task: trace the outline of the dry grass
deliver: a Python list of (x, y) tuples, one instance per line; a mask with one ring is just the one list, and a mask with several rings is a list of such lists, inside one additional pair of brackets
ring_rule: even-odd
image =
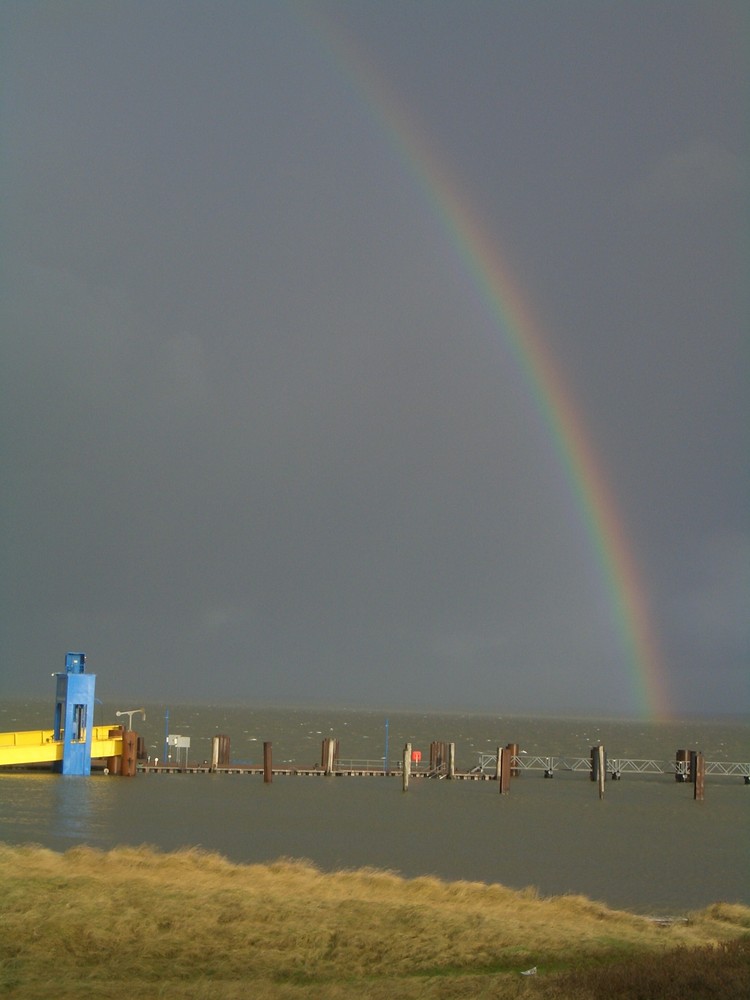
[[(746, 997), (749, 973), (750, 908), (718, 904), (669, 926), (573, 896), (542, 899), (532, 890), (516, 892), (497, 885), (443, 882), (432, 878), (406, 880), (391, 873), (368, 870), (323, 874), (310, 864), (283, 860), (271, 865), (236, 865), (219, 856), (192, 849), (165, 855), (147, 847), (100, 852), (81, 847), (61, 855), (41, 848), (0, 846), (0, 995), (19, 998), (78, 997), (84, 992), (103, 1000), (131, 993), (147, 998), (232, 1000), (236, 998), (416, 998), (492, 998), (537, 997), (546, 1000), (635, 997)], [(534, 978), (519, 975), (532, 965), (539, 970)]]

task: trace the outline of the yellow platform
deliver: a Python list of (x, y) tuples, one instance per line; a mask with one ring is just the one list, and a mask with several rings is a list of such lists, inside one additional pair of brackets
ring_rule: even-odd
[[(48, 763), (63, 759), (64, 740), (54, 740), (54, 729), (0, 733), (0, 766), (20, 766), (36, 763)], [(118, 729), (120, 724), (93, 726), (91, 752), (92, 759), (122, 756), (122, 738), (109, 738), (110, 731)]]

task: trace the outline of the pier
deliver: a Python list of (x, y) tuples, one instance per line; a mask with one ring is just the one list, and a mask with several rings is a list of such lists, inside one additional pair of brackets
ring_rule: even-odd
[[(302, 767), (292, 764), (270, 768), (270, 778), (294, 776), (316, 778), (330, 777), (389, 778), (403, 779), (404, 769), (402, 760), (396, 760), (385, 767), (383, 759), (334, 758), (332, 762), (311, 767)], [(610, 780), (619, 780), (625, 775), (664, 775), (681, 782), (692, 781), (690, 756), (681, 760), (679, 750), (674, 761), (605, 757), (605, 771)], [(597, 780), (591, 757), (514, 754), (509, 755), (509, 766), (512, 777), (518, 777), (525, 772), (540, 773), (546, 778), (552, 778), (558, 772), (576, 772)], [(451, 775), (447, 765), (409, 761), (408, 779), (425, 780), (498, 781), (497, 753), (479, 753), (477, 765), (469, 771), (455, 770)], [(224, 763), (217, 765), (164, 762), (155, 763), (141, 760), (137, 765), (138, 774), (212, 774), (263, 776), (268, 780), (269, 769), (260, 764)], [(745, 784), (750, 784), (750, 762), (704, 761), (705, 776), (742, 778)]]
[[(657, 774), (669, 775), (681, 781), (690, 781), (691, 762), (685, 751), (678, 751), (674, 761), (650, 759), (606, 758), (605, 769), (611, 780), (618, 780), (625, 774)], [(544, 777), (551, 778), (557, 772), (592, 772), (591, 757), (523, 755), (512, 756), (511, 767), (518, 772), (531, 771), (543, 771)], [(746, 784), (750, 784), (750, 763), (740, 762), (705, 761), (705, 775), (742, 777)], [(480, 753), (478, 763), (471, 773), (493, 776), (497, 765), (497, 754)]]
[[(144, 741), (131, 729), (134, 714), (146, 715), (143, 708), (116, 712), (117, 717), (127, 716), (127, 729), (120, 724), (93, 726), (95, 675), (85, 673), (85, 653), (68, 652), (65, 658), (65, 671), (57, 672), (53, 729), (0, 733), (0, 771), (48, 768), (62, 774), (87, 776), (94, 771), (131, 777), (137, 774), (211, 774), (261, 776), (266, 784), (276, 777), (398, 777), (405, 792), (411, 780), (441, 780), (496, 781), (502, 794), (509, 792), (511, 781), (528, 772), (540, 772), (547, 780), (562, 772), (581, 773), (598, 783), (601, 798), (606, 778), (617, 782), (625, 776), (666, 775), (678, 782), (693, 782), (696, 800), (704, 797), (705, 778), (740, 778), (750, 786), (750, 762), (707, 761), (701, 751), (678, 749), (673, 761), (608, 756), (602, 744), (591, 748), (590, 756), (528, 754), (515, 743), (497, 747), (496, 753), (477, 753), (477, 764), (468, 771), (456, 767), (456, 743), (445, 741), (432, 741), (428, 760), (422, 761), (422, 752), (407, 742), (399, 759), (393, 762), (388, 760), (387, 737), (384, 757), (370, 759), (342, 758), (339, 739), (329, 736), (322, 740), (320, 762), (308, 767), (297, 766), (292, 760), (273, 768), (271, 741), (263, 742), (263, 764), (231, 761), (229, 735), (213, 735), (209, 762), (190, 763), (190, 737), (165, 732), (165, 757), (161, 760), (147, 755)], [(173, 761), (170, 748), (178, 754)]]
[[(145, 755), (142, 742), (135, 733), (118, 726), (92, 726), (91, 739), (92, 770), (117, 775), (210, 774), (260, 776), (268, 783), (275, 777), (295, 777), (404, 778), (404, 758), (386, 763), (383, 758), (363, 759), (338, 757), (338, 741), (323, 741), (320, 764), (304, 767), (291, 762), (273, 768), (270, 759), (270, 744), (266, 745), (267, 758), (261, 763), (231, 762), (229, 736), (215, 736), (211, 762), (190, 762), (186, 755), (184, 760), (153, 760)], [(66, 743), (54, 730), (34, 730), (23, 732), (0, 733), (0, 771), (47, 768), (59, 770)], [(477, 764), (468, 771), (455, 768), (455, 745), (439, 742), (431, 745), (430, 761), (408, 758), (408, 780), (499, 781), (498, 753), (479, 753)], [(593, 752), (589, 757), (565, 755), (535, 755), (513, 752), (504, 747), (501, 756), (507, 755), (508, 778), (537, 773), (550, 780), (559, 773), (579, 773), (593, 780), (597, 778)], [(674, 760), (636, 759), (604, 756), (606, 777), (613, 781), (621, 780), (624, 776), (665, 775), (679, 782), (692, 781), (696, 755), (694, 751), (677, 750)], [(750, 762), (703, 761), (703, 776), (717, 778), (740, 778), (750, 786)]]

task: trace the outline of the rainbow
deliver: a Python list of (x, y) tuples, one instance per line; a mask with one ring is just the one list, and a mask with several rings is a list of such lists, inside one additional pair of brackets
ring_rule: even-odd
[(373, 62), (340, 27), (317, 17), (311, 23), (346, 80), (355, 84), (369, 110), (414, 177), (494, 319), (526, 383), (549, 434), (598, 561), (616, 629), (631, 667), (635, 701), (641, 714), (654, 719), (669, 718), (665, 666), (649, 611), (646, 589), (638, 569), (616, 501), (602, 471), (579, 410), (567, 386), (561, 368), (551, 352), (541, 326), (501, 250), (480, 223), (466, 195), (436, 156), (423, 132)]

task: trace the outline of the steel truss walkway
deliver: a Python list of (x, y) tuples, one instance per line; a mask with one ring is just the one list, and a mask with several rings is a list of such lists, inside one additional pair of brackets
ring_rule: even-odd
[[(64, 740), (54, 740), (54, 729), (0, 733), (0, 766), (22, 766), (39, 763), (50, 763), (63, 760)], [(92, 732), (91, 759), (113, 757), (122, 755), (122, 736), (110, 738), (110, 732), (115, 731), (122, 732), (118, 723), (110, 725), (94, 726)]]
[[(667, 774), (679, 776), (686, 780), (689, 773), (690, 761), (666, 761), (647, 759), (607, 758), (606, 770), (613, 779), (619, 779), (624, 773), (641, 774)], [(590, 757), (544, 756), (535, 756), (525, 754), (511, 756), (511, 769), (518, 771), (543, 771), (546, 777), (553, 777), (555, 771), (576, 771), (591, 772), (592, 764)], [(750, 763), (713, 761), (705, 761), (705, 775), (736, 776), (743, 777), (746, 783), (750, 783)], [(472, 773), (493, 773), (497, 767), (497, 754), (478, 753), (479, 761)]]

